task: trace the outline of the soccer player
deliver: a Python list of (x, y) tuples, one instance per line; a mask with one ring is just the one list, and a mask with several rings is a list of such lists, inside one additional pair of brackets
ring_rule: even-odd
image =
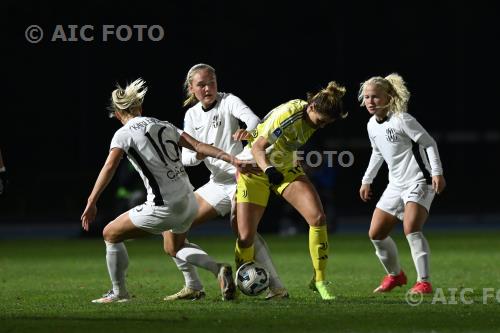
[(172, 230), (171, 242), (167, 246), (169, 254), (179, 259), (209, 270), (218, 278), (223, 298), (230, 299), (234, 298), (235, 288), (231, 266), (215, 262), (207, 253), (200, 249), (184, 244), (186, 234), (198, 211), (198, 205), (187, 175), (180, 159), (180, 145), (205, 155), (215, 157), (230, 163), (240, 171), (247, 172), (246, 164), (215, 147), (200, 142), (168, 122), (142, 116), (142, 104), (147, 89), (143, 80), (138, 79), (123, 89), (119, 86), (112, 92), (111, 103), (112, 110), (111, 115), (117, 118), (123, 125), (113, 136), (108, 157), (98, 177), (81, 218), (83, 228), (88, 231), (90, 223), (94, 222), (97, 212), (97, 200), (111, 180), (125, 152), (141, 177), (147, 190), (147, 202), (122, 214), (104, 228), (103, 235), (106, 246), (106, 260), (113, 288), (102, 297), (91, 301), (97, 303), (123, 302), (130, 299), (125, 282), (125, 273), (128, 266), (128, 255), (123, 241), (153, 234), (160, 234), (167, 230)]
[[(260, 120), (242, 100), (231, 94), (218, 92), (215, 69), (207, 64), (198, 64), (189, 69), (184, 86), (187, 96), (183, 106), (191, 106), (186, 112), (184, 122), (184, 131), (199, 141), (206, 142), (233, 155), (240, 153), (244, 149), (240, 140), (247, 138), (248, 132), (256, 127)], [(201, 224), (218, 216), (224, 216), (231, 212), (231, 222), (235, 223), (235, 214), (232, 210), (236, 188), (235, 167), (224, 162), (183, 148), (182, 153), (182, 163), (186, 166), (198, 165), (202, 160), (211, 173), (210, 180), (194, 192), (199, 208), (192, 226)], [(185, 278), (185, 286), (178, 292), (165, 298), (165, 300), (196, 300), (205, 296), (202, 283), (195, 268), (190, 264), (175, 257), (172, 257)], [(266, 299), (279, 299), (288, 297), (288, 293), (279, 278), (270, 256), (267, 245), (263, 238), (257, 233), (255, 242), (256, 252), (256, 260), (266, 268), (270, 275), (270, 287)], [(239, 128), (239, 120), (246, 124), (246, 130)], [(168, 237), (172, 232), (164, 233), (165, 244), (168, 244)], [(197, 247), (195, 243), (190, 243), (192, 247)]]
[(441, 193), (446, 185), (437, 146), (433, 139), (414, 117), (407, 113), (407, 106), (410, 94), (402, 77), (397, 74), (392, 74), (386, 77), (373, 77), (361, 84), (358, 98), (372, 116), (367, 125), (368, 133), (372, 148), (372, 154), (360, 188), (360, 198), (366, 202), (372, 198), (371, 184), (383, 162), (387, 163), (389, 171), (389, 183), (378, 202), (373, 214), (369, 231), (369, 236), (376, 250), (376, 254), (385, 269), (387, 274), (374, 292), (388, 292), (397, 286), (401, 286), (407, 284), (407, 278), (400, 265), (396, 244), (389, 234), (398, 220), (402, 220), (405, 234), (409, 244), (418, 277), (416, 283), (409, 292), (424, 294), (432, 292), (429, 267), (430, 255), (429, 245), (421, 230), (428, 217), (430, 207), (435, 194)]
[(251, 134), (253, 138), (240, 155), (239, 159), (253, 159), (262, 171), (259, 175), (250, 175), (239, 174), (237, 182), (237, 213), (238, 235), (235, 252), (235, 258), (238, 265), (254, 260), (255, 252), (254, 245), (257, 228), (266, 207), (271, 190), (280, 195), (300, 213), (309, 225), (309, 248), (314, 270), (313, 278), (310, 284), (311, 289), (318, 292), (323, 300), (330, 300), (335, 298), (326, 279), (325, 273), (328, 256), (328, 241), (325, 215), (318, 193), (295, 158), (297, 149), (304, 145), (318, 128), (322, 128), (338, 119), (347, 117), (347, 113), (343, 111), (342, 98), (345, 93), (345, 88), (331, 81), (326, 88), (313, 95), (309, 93), (307, 101), (298, 99), (292, 100), (277, 107), (270, 112)]

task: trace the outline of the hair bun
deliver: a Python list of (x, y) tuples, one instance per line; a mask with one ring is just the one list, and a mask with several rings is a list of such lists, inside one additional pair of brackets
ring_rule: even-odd
[(346, 92), (346, 88), (342, 86), (335, 81), (330, 81), (325, 89), (327, 93), (331, 93), (332, 94), (336, 93), (341, 96), (338, 97), (342, 97), (344, 96)]

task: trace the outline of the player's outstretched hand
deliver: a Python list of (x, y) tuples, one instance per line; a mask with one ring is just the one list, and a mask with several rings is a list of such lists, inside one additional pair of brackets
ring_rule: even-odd
[(248, 140), (252, 137), (251, 136), (250, 132), (249, 132), (244, 129), (238, 129), (233, 135), (233, 140), (238, 141)]
[(437, 175), (432, 177), (432, 186), (434, 190), (437, 194), (439, 194), (443, 191), (446, 186), (446, 182), (443, 175)]
[(372, 197), (373, 192), (372, 194), (371, 185), (369, 184), (362, 184), (360, 189), (359, 191), (361, 199), (361, 200), (365, 202), (369, 201)]
[(95, 204), (87, 204), (87, 205), (81, 217), (82, 225), (82, 226), (85, 231), (89, 231), (89, 225), (94, 221), (97, 214), (97, 208)]

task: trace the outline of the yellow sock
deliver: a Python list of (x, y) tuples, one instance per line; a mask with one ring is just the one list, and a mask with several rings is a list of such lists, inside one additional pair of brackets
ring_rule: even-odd
[(239, 246), (238, 241), (236, 241), (235, 252), (235, 257), (236, 269), (238, 269), (242, 264), (247, 262), (254, 261), (254, 247), (253, 243), (250, 247), (246, 248), (243, 248)]
[(328, 240), (327, 229), (326, 225), (317, 227), (311, 226), (309, 230), (309, 246), (310, 254), (315, 272), (315, 281), (325, 281), (325, 273), (328, 257)]

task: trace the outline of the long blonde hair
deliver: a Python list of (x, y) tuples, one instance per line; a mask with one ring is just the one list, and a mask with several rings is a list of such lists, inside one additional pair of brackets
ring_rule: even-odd
[(307, 95), (309, 104), (314, 103), (316, 112), (327, 115), (333, 119), (344, 118), (348, 116), (348, 112), (344, 111), (343, 106), (342, 98), (346, 92), (346, 88), (334, 81), (331, 81), (326, 88), (322, 89), (315, 94), (308, 93)]
[(389, 102), (387, 106), (389, 111), (395, 114), (407, 112), (408, 102), (411, 95), (406, 86), (404, 79), (398, 73), (392, 73), (384, 78), (379, 76), (373, 77), (361, 83), (361, 85), (358, 96), (358, 100), (361, 101), (361, 106), (365, 106), (364, 97), (364, 89), (369, 85), (375, 85), (384, 91), (389, 97)]
[(186, 94), (187, 99), (183, 102), (183, 106), (186, 107), (194, 104), (198, 102), (198, 101), (194, 94), (190, 92), (189, 88), (192, 83), (193, 77), (196, 73), (202, 70), (206, 70), (210, 72), (216, 79), (216, 76), (215, 69), (211, 66), (207, 64), (201, 63), (199, 63), (190, 68), (186, 76), (186, 78), (183, 86)]
[(137, 111), (138, 107), (142, 106), (143, 101), (147, 90), (144, 79), (138, 78), (123, 89), (118, 83), (116, 86), (117, 88), (112, 92), (111, 96), (110, 117), (114, 117), (114, 112), (118, 112), (122, 113), (135, 115)]

